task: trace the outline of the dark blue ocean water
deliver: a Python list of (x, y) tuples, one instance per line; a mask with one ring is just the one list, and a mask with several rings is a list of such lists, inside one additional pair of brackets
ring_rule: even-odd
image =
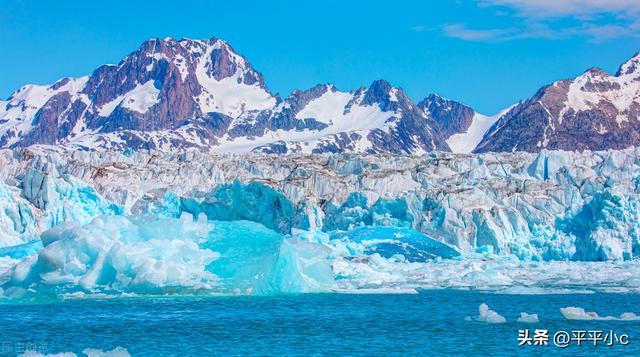
[[(566, 321), (559, 311), (561, 307), (578, 306), (603, 315), (619, 315), (623, 312), (640, 312), (640, 296), (631, 294), (526, 295), (505, 295), (463, 291), (423, 291), (416, 295), (350, 295), (328, 294), (269, 297), (147, 298), (69, 300), (56, 303), (36, 305), (0, 305), (0, 351), (5, 355), (16, 355), (22, 349), (34, 347), (48, 353), (71, 351), (78, 353), (87, 348), (111, 350), (118, 346), (124, 347), (134, 356), (275, 355), (505, 355), (640, 355), (640, 322), (602, 321)], [(629, 334), (631, 343), (612, 347), (585, 345), (561, 349), (552, 345), (518, 347), (518, 329), (548, 329), (552, 335), (559, 330), (598, 330)], [(479, 305), (484, 302), (510, 322), (499, 325), (464, 320), (466, 316), (477, 316)], [(540, 314), (540, 322), (532, 324), (516, 323), (516, 319), (521, 311)]]

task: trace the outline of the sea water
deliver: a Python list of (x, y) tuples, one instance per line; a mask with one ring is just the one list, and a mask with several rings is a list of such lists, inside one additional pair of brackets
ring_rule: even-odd
[[(640, 355), (640, 321), (587, 321), (567, 320), (560, 312), (560, 307), (577, 306), (606, 315), (618, 316), (623, 312), (638, 311), (638, 297), (634, 294), (562, 294), (520, 295), (448, 290), (422, 290), (417, 294), (356, 295), (352, 294), (305, 294), (274, 296), (252, 296), (91, 299), (71, 299), (45, 304), (0, 304), (0, 347), (3, 355), (19, 355), (27, 346), (35, 347), (42, 353), (74, 352), (79, 355), (88, 348), (105, 351), (126, 351), (133, 356), (278, 355), (494, 355), (502, 356), (525, 355)], [(603, 341), (594, 347), (593, 342), (572, 343), (568, 348), (559, 348), (550, 340), (547, 346), (519, 345), (518, 334), (525, 330), (547, 330), (551, 337), (558, 331), (614, 331), (617, 335), (628, 334), (630, 343), (608, 346)], [(497, 324), (476, 321), (478, 306), (483, 303), (506, 318), (507, 323)], [(525, 323), (516, 321), (522, 311), (539, 315), (539, 323)]]
[[(493, 253), (490, 248), (464, 253), (407, 227), (365, 227), (333, 232), (293, 230), (286, 235), (251, 221), (209, 221), (203, 215), (174, 218), (143, 215), (138, 217), (100, 216), (85, 224), (62, 224), (47, 231), (36, 241), (0, 250), (0, 356), (56, 354), (106, 356), (301, 355), (419, 355), (617, 354), (640, 355), (640, 261), (600, 262), (558, 261), (530, 261)], [(558, 344), (555, 335), (567, 334), (571, 341)], [(588, 337), (600, 332), (599, 340)]]

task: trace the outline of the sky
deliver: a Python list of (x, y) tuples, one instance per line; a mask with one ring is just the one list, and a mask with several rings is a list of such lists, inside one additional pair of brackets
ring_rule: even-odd
[(342, 90), (350, 90), (369, 85), (373, 80), (384, 79), (406, 90), (412, 100), (419, 101), (431, 92), (465, 103), (484, 114), (492, 114), (534, 94), (540, 87), (553, 81), (578, 75), (589, 67), (599, 67), (611, 73), (640, 49), (640, 0), (508, 0), (336, 1), (332, 0), (310, 1), (148, 1), (54, 1), (4, 0), (0, 12), (0, 98), (6, 98), (25, 83), (48, 84), (64, 77), (86, 75), (102, 64), (118, 62), (148, 38), (163, 37), (202, 39), (218, 37), (227, 41), (262, 73), (271, 91), (285, 96), (295, 89), (305, 89), (320, 83), (332, 83)]

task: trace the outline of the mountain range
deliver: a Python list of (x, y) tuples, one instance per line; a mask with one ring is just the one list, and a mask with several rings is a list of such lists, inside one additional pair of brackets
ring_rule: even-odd
[(402, 89), (382, 80), (375, 81), (368, 86), (349, 91), (341, 91), (331, 84), (322, 84), (306, 90), (296, 90), (284, 99), (270, 91), (261, 73), (254, 69), (248, 60), (221, 39), (198, 40), (165, 38), (148, 40), (116, 65), (103, 65), (86, 77), (62, 79), (51, 85), (26, 85), (15, 92), (5, 101), (0, 101), (0, 148), (31, 146), (36, 144), (59, 145), (84, 150), (150, 149), (167, 151), (194, 148), (219, 152), (302, 153), (392, 153), (417, 155), (432, 151), (474, 152), (527, 151), (534, 152), (545, 148), (571, 151), (617, 149), (640, 145), (640, 53), (625, 62), (614, 76), (593, 67), (575, 78), (558, 81), (542, 88), (532, 97), (491, 116), (482, 115), (466, 105), (432, 94), (415, 104)]

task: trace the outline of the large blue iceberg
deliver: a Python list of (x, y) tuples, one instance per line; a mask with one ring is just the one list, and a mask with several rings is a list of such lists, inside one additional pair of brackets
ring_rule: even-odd
[(16, 251), (0, 252), (13, 257), (27, 256), (4, 275), (3, 290), (7, 297), (29, 295), (29, 291), (37, 291), (38, 295), (109, 294), (135, 293), (140, 294), (268, 294), (329, 291), (334, 283), (331, 267), (327, 258), (330, 250), (317, 244), (290, 239), (259, 224), (247, 221), (224, 222), (220, 221), (207, 221), (203, 214), (196, 220), (185, 213), (180, 219), (152, 216), (127, 217), (119, 216), (99, 216), (87, 224), (67, 223), (59, 225), (43, 233), (41, 250), (27, 245), (16, 247)]

